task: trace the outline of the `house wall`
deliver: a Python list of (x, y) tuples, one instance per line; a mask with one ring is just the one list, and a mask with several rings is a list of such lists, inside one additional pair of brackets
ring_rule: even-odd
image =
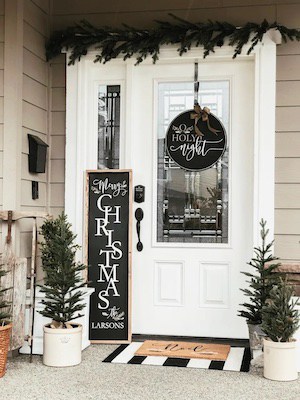
[[(300, 46), (294, 43), (278, 46), (277, 67), (276, 119), (276, 125), (275, 196), (275, 246), (276, 254), (281, 257), (288, 260), (300, 260), (300, 138), (300, 91)], [(280, 22), (292, 27), (300, 28), (300, 20), (294, 16), (300, 16), (300, 5), (295, 5), (288, 8), (285, 12)]]
[[(4, 0), (0, 0), (0, 209), (2, 209), (3, 203), (3, 198), (2, 194), (3, 192), (3, 138), (4, 116), (4, 37), (5, 29), (4, 31), (5, 13)], [(0, 241), (2, 241), (2, 225), (0, 222)]]
[[(0, 160), (0, 207), (6, 210), (37, 211), (48, 211), (48, 171), (44, 174), (29, 174), (28, 169), (28, 133), (38, 136), (47, 143), (49, 142), (49, 130), (48, 126), (49, 114), (49, 66), (45, 58), (45, 40), (50, 34), (50, 0), (0, 0)], [(32, 230), (32, 220), (27, 219), (13, 224), (13, 245), (15, 253), (30, 260), (31, 254)], [(34, 180), (39, 182), (39, 199), (32, 200), (31, 182)], [(3, 223), (3, 230), (6, 236), (7, 226)]]
[[(23, 53), (22, 49), (23, 35), (23, 3), (19, 0), (14, 0), (10, 1), (4, 1), (0, 4), (4, 14), (2, 29), (4, 30), (3, 55), (3, 114), (2, 137), (2, 193), (1, 191), (2, 206), (4, 210), (15, 210), (20, 208), (20, 187), (21, 165), (22, 104), (22, 71)], [(20, 245), (20, 235), (14, 224), (12, 232), (14, 250), (18, 252)], [(3, 232), (7, 233), (7, 224), (2, 224)]]
[[(22, 152), (22, 167), (21, 188), (22, 192), (21, 201), (21, 207), (25, 210), (34, 208), (43, 211), (47, 208), (47, 173), (41, 174), (30, 174), (28, 171), (28, 142), (27, 133), (32, 134), (41, 138), (44, 142), (48, 143), (48, 111), (49, 95), (48, 91), (49, 79), (49, 67), (45, 57), (45, 41), (49, 33), (49, 28), (48, 17), (49, 9), (45, 8), (43, 9), (33, 0), (24, 0), (24, 21), (23, 30), (24, 34), (23, 51), (24, 56), (23, 61), (23, 95)], [(35, 180), (39, 182), (39, 199), (35, 200), (31, 198), (31, 180)]]
[[(111, 2), (92, 0), (87, 0), (83, 2), (79, 0), (53, 0), (52, 25), (52, 30), (63, 29), (84, 18), (96, 25), (120, 26), (124, 23), (137, 27), (154, 27), (154, 20), (172, 20), (168, 13), (173, 13), (180, 17), (193, 22), (202, 21), (209, 19), (227, 21), (239, 26), (249, 21), (261, 22), (265, 18), (270, 22), (276, 21), (290, 27), (300, 28), (300, 1), (289, 1), (280, 0), (276, 1), (240, 0), (212, 0), (197, 2), (187, 2), (180, 0), (142, 0), (138, 1), (130, 0), (123, 2), (117, 1)], [(300, 43), (289, 43), (278, 46), (277, 67), (276, 149), (275, 222), (275, 254), (283, 260), (300, 260), (300, 254), (300, 84)], [(64, 114), (63, 86), (65, 81), (63, 73), (63, 60), (61, 56), (58, 62), (52, 65), (52, 81), (59, 81), (59, 91), (60, 117)], [(60, 163), (55, 162), (57, 175), (61, 175), (61, 181), (55, 185), (55, 198), (60, 200), (59, 206), (63, 207), (63, 197), (64, 187), (62, 179), (63, 173), (63, 161), (60, 157)], [(63, 121), (60, 121), (59, 137), (54, 140), (63, 143)]]
[[(22, 97), (22, 140), (21, 163), (21, 194), (20, 209), (24, 211), (40, 211), (44, 212), (48, 211), (48, 178), (50, 166), (49, 161), (45, 173), (36, 174), (29, 173), (28, 166), (28, 158), (29, 148), (27, 135), (30, 134), (40, 137), (43, 141), (49, 144), (49, 118), (48, 114), (50, 99), (50, 93), (49, 88), (50, 84), (49, 65), (46, 61), (45, 54), (45, 39), (49, 37), (50, 27), (49, 13), (50, 13), (50, 1), (27, 0), (23, 0), (23, 40)], [(22, 221), (21, 228), (21, 246), (20, 255), (30, 258), (31, 254), (32, 220)], [(32, 199), (32, 181), (39, 181), (39, 198), (35, 200)]]
[(51, 80), (51, 101), (50, 124), (50, 133), (51, 139), (50, 144), (51, 172), (49, 180), (49, 212), (54, 216), (56, 216), (64, 210), (65, 166), (65, 135), (66, 101), (65, 88), (66, 84), (65, 73), (65, 55), (61, 55), (50, 62)]

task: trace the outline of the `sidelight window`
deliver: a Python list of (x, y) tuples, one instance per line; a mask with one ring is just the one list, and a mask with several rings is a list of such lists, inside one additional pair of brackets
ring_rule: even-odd
[(120, 128), (120, 85), (100, 85), (98, 91), (98, 169), (103, 169), (107, 168), (112, 169), (118, 169), (119, 167)]

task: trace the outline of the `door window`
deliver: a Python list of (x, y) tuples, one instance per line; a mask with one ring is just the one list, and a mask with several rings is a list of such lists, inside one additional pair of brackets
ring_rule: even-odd
[[(157, 242), (193, 243), (228, 243), (228, 171), (229, 151), (228, 147), (223, 155), (215, 165), (205, 170), (194, 172), (183, 170), (169, 157), (165, 147), (165, 137), (169, 124), (179, 113), (193, 108), (194, 95), (193, 82), (174, 82), (170, 83), (158, 83), (158, 114), (157, 189)], [(206, 107), (222, 121), (228, 136), (229, 124), (229, 81), (211, 81), (201, 82), (198, 101), (201, 107)]]
[(120, 85), (99, 85), (98, 92), (98, 161), (97, 165), (98, 169), (103, 169), (107, 168), (112, 169), (118, 169), (119, 167), (120, 128)]

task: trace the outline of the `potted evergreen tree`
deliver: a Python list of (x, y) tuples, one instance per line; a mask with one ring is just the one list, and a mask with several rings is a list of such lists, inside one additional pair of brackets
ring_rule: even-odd
[(261, 245), (258, 247), (254, 247), (254, 256), (248, 264), (255, 270), (252, 272), (241, 272), (249, 279), (245, 282), (249, 283), (249, 287), (241, 290), (250, 301), (242, 304), (243, 308), (238, 315), (246, 318), (249, 331), (249, 337), (251, 353), (253, 356), (253, 350), (262, 349), (264, 332), (261, 330), (262, 318), (262, 309), (274, 284), (279, 280), (279, 273), (274, 274), (274, 270), (281, 264), (273, 262), (279, 259), (272, 255), (272, 251), (273, 241), (267, 244), (267, 238), (269, 231), (266, 227), (266, 221), (262, 219), (260, 222), (261, 229), (260, 233), (261, 239)]
[(52, 366), (69, 366), (79, 364), (81, 360), (82, 330), (82, 326), (71, 322), (75, 319), (81, 317), (80, 311), (86, 306), (83, 302), (83, 291), (79, 289), (85, 285), (82, 278), (82, 272), (85, 268), (84, 265), (75, 261), (75, 255), (78, 247), (74, 242), (76, 237), (71, 230), (71, 226), (67, 221), (66, 215), (63, 212), (58, 218), (45, 221), (41, 228), (44, 240), (41, 244), (42, 262), (42, 267), (45, 275), (44, 280), (44, 285), (41, 285), (40, 291), (45, 294), (45, 298), (41, 301), (44, 306), (43, 310), (39, 312), (45, 317), (51, 318), (52, 322), (44, 326), (44, 344), (43, 361), (45, 365)]
[(6, 369), (7, 356), (9, 347), (11, 330), (12, 329), (12, 325), (10, 321), (11, 313), (9, 312), (10, 304), (6, 301), (4, 297), (9, 288), (5, 288), (1, 286), (1, 280), (7, 273), (7, 271), (3, 270), (3, 266), (1, 263), (0, 268), (0, 378), (4, 376)]
[(293, 289), (286, 281), (281, 279), (270, 291), (269, 296), (262, 310), (262, 329), (265, 333), (267, 337), (263, 339), (264, 345), (264, 376), (269, 379), (279, 381), (290, 381), (298, 378), (296, 358), (296, 341), (293, 336), (299, 326), (299, 319), (298, 310), (296, 309), (297, 301), (292, 301)]

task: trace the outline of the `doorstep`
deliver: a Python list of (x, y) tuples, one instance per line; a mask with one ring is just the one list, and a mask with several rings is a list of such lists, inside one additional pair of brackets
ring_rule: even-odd
[(215, 344), (227, 344), (233, 347), (245, 347), (249, 346), (249, 339), (221, 338), (201, 337), (179, 336), (157, 335), (136, 334), (132, 334), (132, 342), (143, 342), (147, 340), (171, 341), (194, 342), (201, 342), (206, 343), (204, 342)]

